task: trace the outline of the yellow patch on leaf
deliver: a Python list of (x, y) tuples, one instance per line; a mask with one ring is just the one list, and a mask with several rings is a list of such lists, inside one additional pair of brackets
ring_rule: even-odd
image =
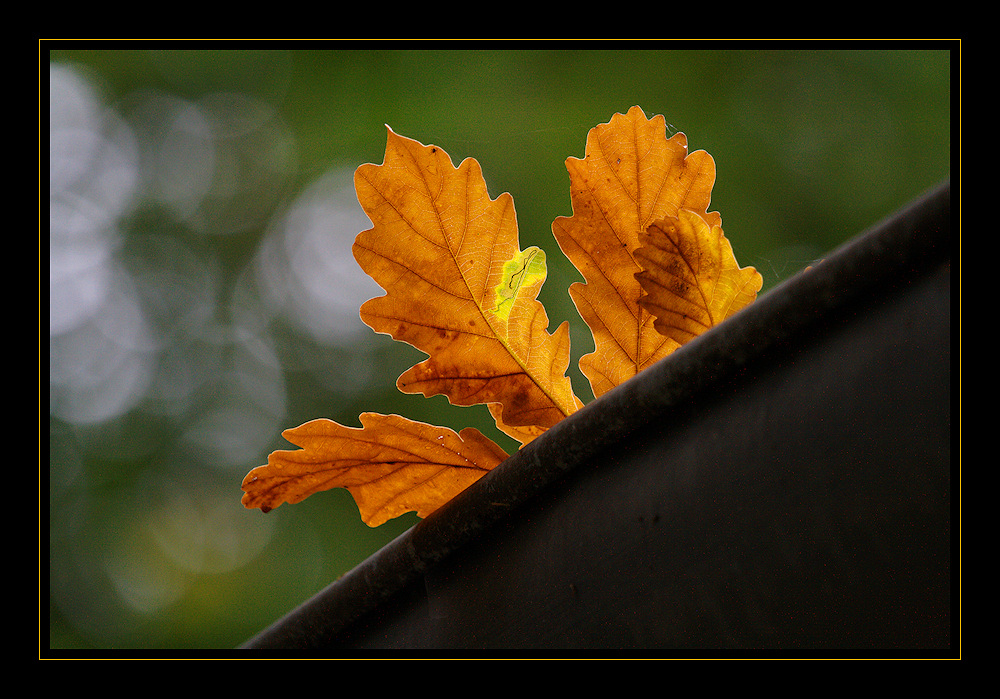
[(495, 289), (495, 305), (491, 312), (497, 321), (509, 325), (510, 316), (518, 296), (529, 293), (533, 299), (547, 276), (544, 251), (534, 246), (516, 254), (514, 258), (504, 263), (502, 280)]
[(363, 428), (349, 428), (327, 419), (313, 420), (283, 432), (283, 436), (302, 449), (273, 451), (269, 456), (267, 464), (251, 470), (243, 482), (243, 505), (267, 512), (285, 502), (296, 503), (315, 493), (339, 487), (349, 490), (358, 505), (362, 520), (372, 528), (412, 510), (422, 517), (435, 510), (484, 475), (507, 457), (505, 452), (474, 428), (466, 428), (456, 434), (453, 430), (413, 421), (399, 416), (364, 413), (360, 417)]
[(656, 331), (649, 313), (638, 303), (643, 292), (634, 274), (642, 270), (634, 255), (640, 244), (640, 235), (652, 222), (674, 215), (682, 208), (694, 210), (716, 225), (722, 221), (717, 213), (707, 213), (716, 172), (714, 160), (704, 151), (688, 153), (686, 136), (680, 132), (667, 140), (663, 115), (647, 120), (640, 107), (632, 107), (626, 115), (615, 114), (609, 123), (594, 127), (588, 135), (584, 159), (570, 158), (565, 162), (571, 179), (572, 217), (558, 217), (551, 228), (561, 249), (584, 277), (584, 282), (571, 285), (570, 292), (579, 312), (593, 333), (596, 351), (581, 358), (579, 367), (590, 382), (595, 396), (599, 396), (675, 350), (677, 345)]
[(424, 351), (429, 358), (404, 372), (396, 386), (405, 393), (444, 394), (454, 405), (499, 404), (503, 423), (511, 427), (550, 427), (580, 407), (566, 373), (569, 361), (569, 334), (567, 321), (549, 335), (547, 313), (536, 297), (545, 277), (544, 255), (536, 248), (521, 252), (512, 198), (507, 192), (491, 200), (478, 163), (469, 157), (456, 169), (444, 150), (402, 137), (389, 130), (384, 164), (359, 166), (354, 177), (358, 198), (375, 227), (359, 234), (352, 250), (359, 265), (388, 293), (363, 304), (360, 317), (372, 328)]
[(638, 302), (654, 317), (654, 328), (679, 346), (721, 322), (754, 301), (763, 281), (761, 275), (752, 267), (739, 268), (731, 246), (720, 225), (711, 225), (697, 213), (683, 209), (675, 216), (651, 224), (641, 237), (643, 245), (634, 255), (643, 269), (635, 277), (646, 293)]

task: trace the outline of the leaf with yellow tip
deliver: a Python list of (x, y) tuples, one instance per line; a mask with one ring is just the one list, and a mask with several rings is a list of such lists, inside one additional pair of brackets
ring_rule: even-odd
[(752, 267), (739, 268), (731, 246), (720, 225), (711, 225), (696, 212), (683, 209), (675, 216), (653, 223), (642, 235), (643, 246), (636, 251), (635, 257), (644, 270), (634, 275), (646, 293), (638, 302), (655, 318), (654, 326), (660, 334), (680, 345), (721, 322), (754, 301), (763, 281), (761, 275)]
[(647, 119), (640, 107), (632, 107), (627, 114), (614, 114), (609, 123), (596, 126), (588, 134), (584, 159), (570, 158), (565, 162), (570, 176), (573, 216), (556, 218), (551, 228), (562, 250), (584, 277), (584, 283), (574, 283), (569, 289), (580, 315), (593, 332), (595, 351), (580, 359), (579, 367), (590, 382), (595, 396), (599, 396), (675, 350), (677, 345), (654, 330), (652, 316), (638, 303), (643, 291), (634, 275), (642, 270), (635, 258), (641, 234), (652, 222), (676, 214), (682, 207), (695, 210), (714, 223), (722, 221), (718, 213), (706, 213), (715, 179), (715, 162), (705, 150), (688, 153), (687, 140), (682, 132), (666, 138), (664, 117), (660, 115)]

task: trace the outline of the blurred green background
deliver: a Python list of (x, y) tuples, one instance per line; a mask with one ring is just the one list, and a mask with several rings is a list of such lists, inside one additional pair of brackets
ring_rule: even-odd
[(48, 553), (48, 618), (42, 613), (41, 645), (56, 649), (233, 649), (416, 523), (412, 514), (369, 530), (346, 491), (334, 490), (265, 514), (242, 508), (240, 481), (274, 449), (289, 447), (279, 432), (318, 416), (357, 426), (360, 411), (392, 413), (457, 429), (476, 425), (510, 451), (516, 446), (497, 431), (484, 408), (456, 408), (441, 397), (404, 396), (395, 389), (395, 378), (424, 355), (369, 330), (358, 318), (359, 305), (382, 291), (358, 269), (350, 250), (355, 234), (371, 226), (354, 197), (352, 175), (358, 164), (383, 162), (386, 123), (399, 134), (446, 149), (456, 165), (467, 156), (480, 161), (492, 196), (509, 191), (517, 209), (522, 247), (538, 244), (548, 252), (550, 274), (541, 294), (553, 328), (566, 319), (573, 329), (572, 379), (581, 399), (592, 396), (575, 363), (593, 344), (566, 291), (580, 277), (561, 255), (550, 230), (555, 217), (571, 214), (566, 157), (583, 157), (588, 130), (636, 104), (687, 135), (691, 150), (705, 149), (715, 158), (718, 176), (712, 200), (741, 264), (757, 266), (768, 290), (950, 175), (952, 46), (790, 44), (782, 50), (694, 50), (683, 43), (595, 44), (604, 50), (581, 50), (574, 44), (486, 44), (483, 51), (445, 44), (356, 46), (334, 43), (268, 50), (173, 50), (91, 50), (71, 42), (48, 48), (50, 210), (49, 229), (49, 468), (40, 547)]

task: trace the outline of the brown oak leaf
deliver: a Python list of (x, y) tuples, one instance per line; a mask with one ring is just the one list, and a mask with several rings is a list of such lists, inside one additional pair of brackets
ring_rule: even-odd
[(413, 421), (399, 416), (365, 413), (360, 416), (362, 428), (346, 427), (328, 419), (317, 419), (283, 432), (283, 437), (302, 449), (273, 451), (269, 456), (267, 464), (251, 470), (244, 479), (242, 503), (249, 508), (259, 508), (266, 512), (285, 502), (296, 503), (315, 493), (339, 487), (346, 488), (354, 497), (364, 523), (374, 527), (411, 510), (423, 517), (437, 509), (505, 459), (508, 455), (492, 441), (473, 428), (466, 428), (457, 433), (450, 429)]

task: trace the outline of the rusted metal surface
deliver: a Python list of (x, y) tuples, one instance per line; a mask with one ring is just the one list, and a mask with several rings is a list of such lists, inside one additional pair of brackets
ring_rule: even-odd
[(652, 367), (561, 422), (449, 503), (244, 645), (248, 649), (334, 650), (390, 648), (583, 649), (951, 649), (951, 239), (950, 186), (947, 182)]

